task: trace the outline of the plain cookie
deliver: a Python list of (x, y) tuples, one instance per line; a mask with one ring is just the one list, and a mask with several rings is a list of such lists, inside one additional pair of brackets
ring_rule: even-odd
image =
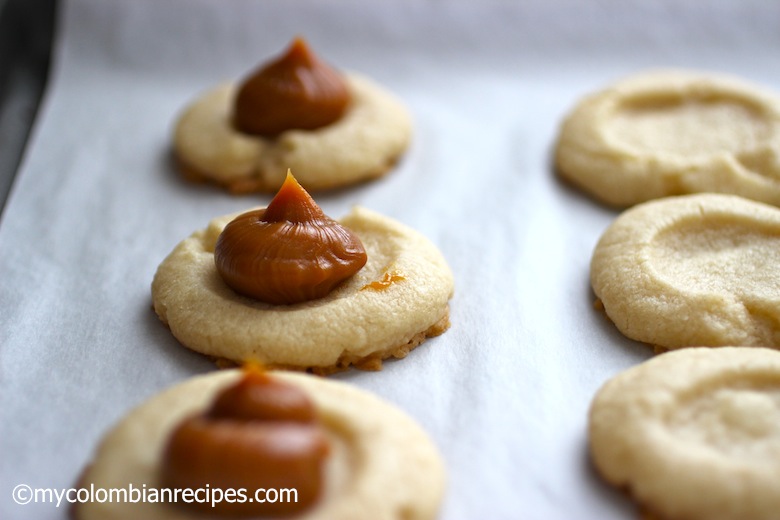
[(369, 79), (353, 73), (344, 75), (353, 99), (346, 112), (337, 122), (315, 130), (289, 130), (273, 139), (242, 133), (236, 130), (231, 122), (232, 106), (237, 87), (234, 83), (222, 85), (205, 93), (186, 108), (175, 124), (173, 147), (180, 171), (189, 179), (213, 182), (235, 193), (259, 191), (269, 192), (278, 190), (288, 169), (295, 171), (298, 181), (308, 190), (320, 190), (344, 186), (381, 176), (389, 170), (408, 147), (412, 131), (411, 117), (403, 104), (394, 96)]
[(625, 79), (580, 101), (562, 124), (556, 147), (555, 160), (560, 175), (601, 201), (611, 205), (622, 207), (665, 196), (705, 192), (716, 192), (733, 194), (780, 206), (780, 96), (763, 88), (729, 76), (678, 70), (662, 70), (642, 73)]
[(780, 278), (776, 269), (780, 262), (780, 209), (735, 196), (712, 194), (701, 194), (661, 199), (636, 206), (622, 213), (604, 233), (595, 248), (591, 263), (591, 284), (607, 315), (624, 335), (632, 339), (669, 349), (690, 346), (748, 345), (780, 348)]
[(668, 520), (745, 520), (777, 519), (780, 512), (780, 369), (780, 353), (771, 349), (742, 347), (690, 348), (659, 355), (614, 377), (600, 389), (592, 403), (589, 418), (589, 442), (592, 459), (599, 473), (611, 484), (626, 489), (653, 517)]
[[(304, 390), (313, 401), (327, 430), (332, 450), (325, 467), (325, 494), (313, 508), (295, 518), (301, 520), (363, 520), (368, 518), (380, 520), (423, 520), (435, 518), (445, 490), (446, 473), (441, 457), (425, 433), (412, 419), (395, 407), (364, 391), (346, 384), (306, 375), (274, 372), (272, 376), (293, 384)], [(162, 452), (171, 431), (182, 419), (206, 408), (218, 391), (238, 380), (241, 371), (231, 370), (213, 373), (188, 380), (157, 395), (131, 412), (105, 436), (79, 483), (79, 487), (102, 489), (152, 488), (159, 489)], [(182, 520), (202, 518), (171, 505), (157, 503), (93, 502), (77, 504), (75, 517), (80, 520)]]
[(454, 280), (448, 265), (437, 248), (421, 234), (391, 219), (362, 208), (355, 208), (341, 223), (357, 234), (366, 250), (368, 261), (362, 269), (325, 297), (293, 305), (271, 305), (237, 294), (224, 283), (216, 269), (213, 250), (221, 230), (237, 215), (229, 215), (213, 220), (206, 229), (198, 231), (180, 243), (158, 268), (152, 284), (154, 310), (181, 343), (191, 349), (221, 360), (228, 360), (240, 364), (247, 360), (258, 361), (268, 366), (311, 370), (322, 375), (353, 366), (369, 370), (381, 369), (383, 359), (390, 357), (402, 358), (428, 337), (439, 335), (449, 327), (449, 302), (454, 290)]

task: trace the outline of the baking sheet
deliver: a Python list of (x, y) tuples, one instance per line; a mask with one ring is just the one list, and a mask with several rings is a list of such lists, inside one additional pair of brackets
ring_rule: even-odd
[(36, 488), (70, 488), (103, 434), (128, 410), (167, 386), (214, 368), (210, 362), (180, 346), (151, 311), (150, 284), (157, 265), (179, 241), (216, 216), (269, 202), (267, 195), (232, 197), (214, 188), (187, 184), (173, 173), (168, 155), (173, 118), (191, 98), (220, 81), (239, 77), (302, 34), (329, 63), (369, 75), (402, 98), (415, 116), (415, 137), (408, 154), (393, 172), (377, 182), (315, 196), (327, 213), (338, 218), (357, 203), (405, 222), (430, 237), (448, 259), (456, 277), (451, 330), (376, 373), (352, 371), (334, 377), (381, 395), (408, 412), (428, 431), (446, 459), (450, 482), (440, 518), (451, 520), (480, 518), (633, 518), (631, 502), (600, 482), (589, 465), (586, 450), (586, 413), (593, 394), (608, 377), (650, 356), (649, 348), (623, 338), (592, 306), (587, 264), (599, 235), (617, 214), (556, 180), (549, 159), (559, 122), (580, 96), (619, 77), (648, 67), (675, 66), (729, 72), (780, 90), (780, 4), (761, 1), (598, 1), (348, 1), (70, 0), (60, 6), (55, 58), (47, 95), (0, 225), (0, 518), (66, 518), (66, 510), (49, 504), (14, 505), (10, 491), (20, 483)]

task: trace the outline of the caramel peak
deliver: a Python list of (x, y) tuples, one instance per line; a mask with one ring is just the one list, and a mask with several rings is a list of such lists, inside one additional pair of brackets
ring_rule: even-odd
[(315, 56), (306, 42), (302, 37), (298, 36), (291, 43), (282, 60), (288, 60), (295, 63), (306, 65), (310, 65), (316, 61), (316, 56)]
[(302, 38), (297, 37), (279, 57), (265, 64), (242, 82), (234, 100), (233, 113), (233, 124), (239, 132), (273, 138), (288, 130), (314, 130), (333, 123), (342, 116), (350, 101), (350, 92), (345, 80), (339, 73), (317, 57)]
[(267, 207), (263, 216), (262, 220), (266, 222), (275, 222), (288, 221), (294, 223), (305, 222), (323, 218), (324, 214), (320, 208), (306, 190), (300, 185), (293, 175), (290, 169), (288, 169), (286, 178), (279, 190)]
[(251, 359), (246, 361), (245, 361), (241, 368), (242, 374), (245, 379), (254, 379), (260, 381), (266, 381), (268, 378), (266, 367), (262, 362)]

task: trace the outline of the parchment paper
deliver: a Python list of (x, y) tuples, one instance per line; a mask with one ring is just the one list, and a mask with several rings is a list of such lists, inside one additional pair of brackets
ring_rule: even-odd
[(561, 118), (581, 96), (624, 75), (649, 67), (674, 66), (729, 72), (780, 90), (780, 4), (761, 0), (702, 2), (672, 0), (642, 1), (350, 1), (71, 0), (61, 5), (51, 83), (0, 226), (0, 518), (66, 518), (66, 509), (47, 504), (17, 506), (10, 493), (18, 483), (37, 488), (71, 488), (104, 433), (131, 408), (173, 383), (215, 369), (208, 360), (181, 347), (151, 311), (150, 285), (155, 269), (176, 243), (216, 216), (269, 202), (266, 196), (233, 197), (211, 187), (187, 184), (174, 173), (168, 158), (172, 122), (186, 103), (219, 81), (239, 78), (302, 34), (329, 63), (371, 76), (405, 101), (416, 119), (413, 146), (395, 170), (380, 181), (316, 196), (327, 213), (339, 218), (357, 203), (398, 219), (426, 234), (448, 258), (456, 278), (451, 330), (377, 373), (352, 371), (334, 377), (379, 394), (405, 410), (427, 430), (446, 459), (450, 479), (442, 519), (509, 519), (634, 518), (634, 508), (624, 496), (603, 485), (587, 462), (586, 419), (590, 399), (606, 378), (651, 356), (649, 347), (624, 339), (594, 307), (587, 274), (593, 245), (617, 214), (557, 180), (551, 168), (551, 150)]

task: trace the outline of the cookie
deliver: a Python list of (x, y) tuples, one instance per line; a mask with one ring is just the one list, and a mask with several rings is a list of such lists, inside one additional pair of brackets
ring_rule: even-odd
[[(420, 519), (435, 519), (445, 490), (446, 472), (439, 453), (423, 430), (402, 411), (375, 396), (350, 385), (304, 374), (273, 372), (270, 377), (301, 389), (313, 403), (324, 427), (330, 448), (323, 470), (324, 487), (320, 497), (311, 508), (293, 517), (303, 520), (380, 518), (389, 520)], [(153, 397), (128, 414), (104, 437), (80, 481), (79, 487), (101, 489), (146, 489), (147, 493), (160, 489), (166, 446), (176, 426), (188, 417), (204, 411), (219, 392), (239, 380), (240, 370), (226, 370), (192, 378)], [(92, 502), (78, 504), (74, 513), (77, 520), (106, 519), (182, 520), (204, 518), (178, 505), (148, 501)]]
[(453, 276), (445, 260), (437, 248), (421, 234), (389, 218), (358, 206), (339, 222), (359, 237), (367, 254), (367, 262), (359, 271), (324, 297), (288, 305), (269, 304), (237, 293), (221, 278), (215, 265), (215, 246), (224, 228), (236, 215), (220, 217), (182, 241), (160, 265), (151, 284), (154, 308), (159, 317), (183, 345), (214, 358), (239, 363), (252, 359), (273, 367), (308, 369), (323, 375), (353, 366), (368, 370), (381, 369), (383, 359), (390, 357), (402, 358), (427, 338), (441, 334), (449, 327), (449, 302), (454, 290)]
[(679, 70), (659, 70), (641, 73), (622, 80), (581, 100), (563, 122), (556, 145), (555, 162), (560, 175), (597, 199), (610, 205), (624, 207), (660, 197), (705, 192), (733, 194), (780, 206), (780, 96), (761, 87), (730, 76)]
[(780, 261), (780, 209), (736, 196), (716, 194), (699, 194), (660, 199), (638, 205), (622, 213), (603, 234), (595, 247), (590, 268), (591, 284), (607, 315), (624, 335), (632, 339), (669, 349), (691, 346), (741, 345), (780, 348), (780, 278), (777, 274), (777, 266)]
[[(308, 190), (321, 190), (345, 186), (381, 176), (391, 169), (410, 144), (412, 129), (411, 117), (405, 106), (397, 97), (366, 77), (352, 72), (338, 73), (350, 98), (343, 112), (333, 122), (314, 128), (270, 128), (271, 135), (250, 133), (250, 125), (247, 130), (239, 129), (236, 122), (237, 100), (247, 82), (229, 82), (207, 91), (187, 106), (176, 122), (173, 137), (173, 149), (179, 171), (189, 180), (206, 181), (220, 185), (235, 193), (276, 191), (284, 179), (284, 172), (289, 168), (296, 172), (299, 182)], [(290, 104), (299, 117), (319, 110), (299, 107), (307, 100), (295, 99), (281, 99), (266, 107), (250, 107), (241, 110), (276, 111), (278, 106)], [(285, 57), (310, 51), (295, 50), (304, 43), (295, 41)], [(308, 92), (311, 77), (300, 88)], [(301, 75), (297, 69), (284, 77)], [(332, 77), (324, 85), (333, 84)], [(300, 123), (315, 127), (307, 121)]]
[(659, 355), (614, 377), (599, 390), (592, 403), (589, 416), (589, 446), (593, 462), (600, 474), (610, 483), (625, 489), (656, 518), (667, 520), (776, 519), (780, 508), (780, 494), (776, 489), (780, 476), (780, 353), (772, 349), (741, 347), (718, 348), (688, 348)]

